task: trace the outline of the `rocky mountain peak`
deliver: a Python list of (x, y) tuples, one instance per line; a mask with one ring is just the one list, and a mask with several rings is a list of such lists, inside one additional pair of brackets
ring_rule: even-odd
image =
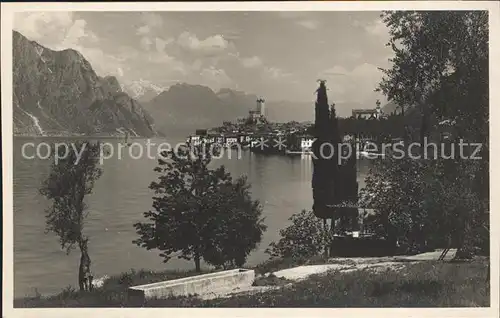
[(67, 49), (60, 51), (54, 51), (28, 39), (18, 32), (13, 31), (14, 127), (15, 134), (58, 135), (115, 135), (122, 131), (129, 131), (131, 135), (144, 136), (151, 136), (155, 134), (152, 118), (142, 107), (139, 103), (123, 92), (117, 79), (112, 76), (100, 77), (96, 74), (91, 65), (80, 52), (73, 49)]

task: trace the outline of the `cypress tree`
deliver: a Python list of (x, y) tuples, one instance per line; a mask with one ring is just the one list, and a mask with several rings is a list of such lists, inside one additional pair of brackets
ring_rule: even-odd
[(316, 217), (324, 219), (333, 218), (332, 211), (330, 207), (336, 203), (335, 182), (338, 170), (336, 155), (336, 146), (339, 138), (334, 133), (336, 130), (338, 136), (338, 131), (336, 123), (332, 126), (332, 119), (327, 97), (325, 81), (321, 80), (319, 88), (317, 90), (317, 99), (315, 107), (315, 120), (314, 133), (315, 141), (312, 146), (313, 156), (313, 174), (312, 183), (314, 204), (313, 205), (313, 211)]
[(314, 136), (316, 139), (313, 145), (313, 176), (312, 180), (313, 196), (313, 211), (316, 217), (324, 219), (335, 219), (344, 215), (349, 220), (357, 210), (352, 208), (342, 208), (341, 206), (351, 206), (356, 204), (358, 199), (358, 191), (355, 148), (344, 164), (339, 163), (339, 146), (342, 142), (337, 118), (334, 105), (329, 110), (325, 81), (320, 81), (320, 85), (317, 91), (317, 99), (315, 107), (315, 117)]

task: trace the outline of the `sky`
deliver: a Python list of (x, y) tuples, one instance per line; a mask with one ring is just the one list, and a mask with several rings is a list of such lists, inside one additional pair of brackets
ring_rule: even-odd
[(374, 105), (377, 98), (385, 101), (384, 97), (373, 91), (382, 76), (379, 67), (386, 68), (390, 67), (391, 50), (385, 45), (389, 38), (387, 27), (381, 21), (379, 12), (298, 12), (94, 12), (33, 12), (15, 13), (14, 28), (28, 38), (54, 50), (71, 48), (80, 51), (100, 76), (113, 75), (124, 85), (154, 85), (164, 89), (178, 82), (206, 85), (216, 91), (222, 88), (232, 88), (259, 95), (268, 100), (285, 100), (310, 101), (314, 99), (318, 79), (326, 79), (330, 99), (337, 102), (355, 102)]

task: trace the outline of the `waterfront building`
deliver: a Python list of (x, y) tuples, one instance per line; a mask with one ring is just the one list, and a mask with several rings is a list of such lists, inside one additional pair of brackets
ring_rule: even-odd
[(378, 116), (377, 110), (373, 109), (353, 109), (352, 111), (352, 115), (354, 118), (365, 119), (377, 119), (377, 114)]
[(238, 136), (236, 135), (226, 135), (224, 144), (226, 147), (230, 147), (236, 144), (238, 144)]
[(260, 111), (256, 110), (250, 110), (249, 113), (249, 117), (253, 120), (259, 120), (261, 116), (260, 113)]
[(195, 146), (200, 145), (202, 142), (202, 137), (198, 135), (193, 135), (188, 138), (187, 142)]
[(300, 147), (302, 151), (308, 151), (312, 149), (313, 141), (314, 143), (314, 138), (310, 136), (301, 136), (299, 140), (300, 140)]
[(377, 100), (375, 109), (353, 109), (352, 112), (352, 117), (356, 118), (367, 119), (380, 119), (383, 117), (383, 113), (380, 106), (380, 102), (381, 101)]
[(305, 151), (310, 151), (312, 148), (314, 137), (313, 137), (309, 135), (302, 135), (292, 134), (287, 137), (288, 142), (289, 150), (295, 152), (300, 151), (298, 152)]
[(217, 144), (222, 145), (224, 144), (225, 140), (224, 141), (224, 136), (222, 135), (217, 135), (215, 138)]
[(262, 98), (258, 98), (257, 101), (256, 109), (254, 110), (250, 110), (249, 113), (249, 118), (255, 122), (259, 123), (260, 122), (266, 117), (265, 114), (265, 100)]
[(251, 138), (250, 135), (249, 135), (245, 133), (240, 133), (238, 136), (238, 142), (242, 144), (249, 143)]
[(216, 135), (210, 134), (211, 135), (206, 135), (204, 139), (206, 143), (211, 144), (215, 143), (216, 141)]
[(250, 145), (251, 147), (255, 147), (262, 142), (261, 141), (261, 140), (265, 140), (267, 144), (267, 142), (269, 139), (269, 134), (259, 133), (255, 133), (250, 136)]
[(199, 136), (203, 136), (207, 135), (207, 129), (196, 129), (195, 134), (195, 135)]

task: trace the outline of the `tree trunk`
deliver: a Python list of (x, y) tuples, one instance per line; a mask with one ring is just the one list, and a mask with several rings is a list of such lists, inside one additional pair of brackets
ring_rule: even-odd
[(461, 221), (464, 223), (463, 226), (456, 230), (456, 240), (458, 244), (456, 254), (454, 258), (458, 260), (471, 259), (473, 257), (471, 249), (470, 242), (468, 223), (469, 220), (465, 219)]
[(195, 271), (199, 273), (200, 272), (201, 272), (200, 260), (201, 258), (198, 251), (196, 252), (195, 253), (194, 257), (195, 267)]
[[(324, 253), (325, 260), (326, 259), (328, 259), (330, 254), (329, 252), (331, 247), (331, 243), (330, 240), (325, 240)], [(329, 235), (328, 231), (327, 220), (328, 219), (323, 219), (323, 234), (325, 235)], [(333, 220), (332, 221), (333, 223)]]
[(421, 123), (420, 130), (420, 149), (422, 157), (425, 155), (425, 151), (424, 144), (425, 138), (428, 137), (428, 121), (429, 119), (428, 106), (422, 103), (420, 107), (422, 111)]
[(78, 278), (79, 286), (80, 291), (90, 291), (92, 290), (93, 278), (91, 271), (91, 262), (87, 250), (83, 249), (82, 251), (81, 249), (81, 255), (79, 267), (79, 274)]
[(79, 273), (78, 277), (79, 289), (80, 291), (84, 291), (85, 289), (84, 273), (83, 270), (83, 261), (81, 256), (79, 264)]

